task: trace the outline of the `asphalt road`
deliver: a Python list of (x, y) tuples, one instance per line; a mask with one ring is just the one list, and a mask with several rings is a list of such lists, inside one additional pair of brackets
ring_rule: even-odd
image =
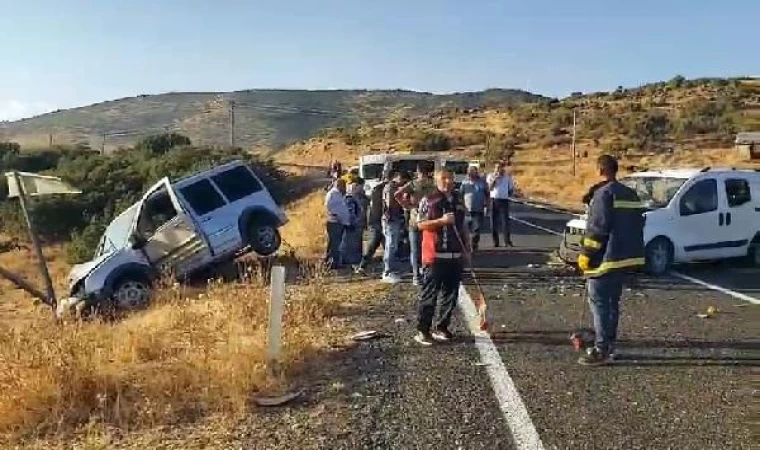
[[(579, 366), (568, 338), (573, 328), (589, 320), (583, 316), (583, 282), (573, 272), (551, 262), (560, 238), (555, 234), (515, 221), (513, 225), (514, 249), (492, 248), (488, 234), (483, 234), (483, 249), (473, 261), (489, 302), (490, 335), (471, 335), (460, 313), (455, 324), (458, 341), (426, 348), (413, 343), (416, 289), (407, 282), (392, 288), (387, 298), (380, 299), (368, 310), (353, 311), (350, 318), (357, 328), (380, 330), (386, 337), (359, 343), (326, 356), (317, 373), (310, 374), (311, 384), (303, 401), (264, 416), (253, 426), (244, 427), (243, 438), (255, 448), (348, 449), (487, 449), (491, 450), (554, 449), (753, 449), (749, 422), (757, 407), (751, 377), (760, 366), (759, 307), (677, 277), (639, 278), (625, 292), (622, 308), (620, 358), (609, 366), (591, 368)], [(744, 269), (713, 266), (711, 270), (690, 267), (689, 273), (752, 296), (760, 272), (747, 273)], [(562, 231), (567, 215), (515, 204), (513, 217), (548, 230)], [(696, 315), (714, 305), (720, 312), (706, 320)], [(466, 288), (474, 296), (473, 285)], [(532, 432), (537, 440), (529, 443)]]

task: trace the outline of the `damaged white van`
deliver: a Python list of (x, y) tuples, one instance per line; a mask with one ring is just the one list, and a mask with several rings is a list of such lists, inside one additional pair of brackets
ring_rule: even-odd
[(110, 223), (100, 241), (93, 260), (73, 267), (69, 275), (70, 297), (59, 303), (59, 315), (71, 308), (81, 311), (84, 307), (97, 305), (118, 310), (129, 310), (144, 307), (149, 301), (152, 285), (160, 273), (167, 271), (179, 277), (227, 260), (246, 252), (253, 251), (262, 256), (273, 254), (280, 246), (281, 240), (278, 228), (287, 222), (286, 216), (248, 165), (241, 161), (234, 161), (174, 182), (165, 177), (146, 192), (140, 201), (132, 205)]
[[(639, 172), (621, 178), (620, 182), (636, 190), (647, 209), (645, 213), (644, 240), (646, 248), (646, 267), (649, 272), (657, 275), (666, 273), (673, 264), (741, 257), (746, 257), (748, 263), (760, 266), (760, 176), (760, 172), (751, 170), (719, 169), (704, 168)], [(580, 248), (580, 242), (586, 227), (586, 217), (582, 216), (567, 222), (558, 255), (566, 262), (575, 262)]]

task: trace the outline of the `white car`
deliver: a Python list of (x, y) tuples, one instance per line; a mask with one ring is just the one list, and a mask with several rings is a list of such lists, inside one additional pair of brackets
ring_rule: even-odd
[[(749, 263), (760, 266), (760, 172), (750, 170), (716, 169), (705, 168), (640, 172), (621, 178), (620, 182), (636, 190), (646, 207), (644, 234), (647, 270), (654, 274), (664, 274), (673, 264), (747, 256)], [(580, 241), (586, 228), (586, 215), (571, 220), (567, 223), (559, 252), (561, 258), (567, 262), (574, 262), (580, 249)]]
[(62, 314), (68, 308), (78, 309), (106, 302), (106, 307), (122, 310), (144, 307), (149, 301), (152, 283), (161, 272), (168, 271), (180, 277), (229, 259), (247, 251), (254, 251), (260, 255), (269, 255), (277, 251), (281, 243), (278, 228), (287, 222), (286, 216), (248, 165), (241, 161), (235, 161), (174, 182), (164, 178), (148, 190), (140, 201), (129, 207), (110, 223), (100, 241), (93, 260), (73, 267), (69, 275), (70, 297), (60, 303), (58, 313)]

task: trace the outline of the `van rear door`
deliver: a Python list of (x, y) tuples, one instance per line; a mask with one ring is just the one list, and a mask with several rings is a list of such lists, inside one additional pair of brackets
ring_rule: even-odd
[(179, 276), (186, 274), (207, 264), (211, 259), (211, 253), (203, 235), (198, 231), (194, 222), (183, 209), (174, 192), (168, 178), (164, 178), (148, 190), (143, 197), (133, 230), (145, 243), (139, 249), (151, 265), (162, 270), (168, 270)]

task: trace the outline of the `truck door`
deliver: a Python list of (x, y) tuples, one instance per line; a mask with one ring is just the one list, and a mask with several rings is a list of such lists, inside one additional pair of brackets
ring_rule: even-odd
[(696, 260), (719, 259), (725, 257), (727, 246), (731, 245), (730, 231), (726, 224), (726, 210), (725, 190), (718, 189), (719, 180), (714, 177), (700, 179), (689, 185), (677, 201), (677, 231), (673, 237), (677, 240), (676, 244), (687, 260), (692, 261)]
[(168, 179), (166, 177), (150, 189), (143, 198), (134, 228), (134, 233), (142, 239), (143, 244), (140, 249), (150, 264), (162, 270), (168, 270), (180, 277), (207, 264), (211, 259), (211, 254), (204, 238), (197, 230), (195, 225), (189, 216), (185, 213), (172, 190)]
[(727, 245), (725, 249), (726, 257), (738, 257), (746, 254), (749, 243), (760, 227), (757, 223), (758, 212), (756, 212), (748, 178), (739, 174), (730, 174), (723, 181), (726, 199), (726, 207), (724, 213), (724, 224), (727, 234)]

